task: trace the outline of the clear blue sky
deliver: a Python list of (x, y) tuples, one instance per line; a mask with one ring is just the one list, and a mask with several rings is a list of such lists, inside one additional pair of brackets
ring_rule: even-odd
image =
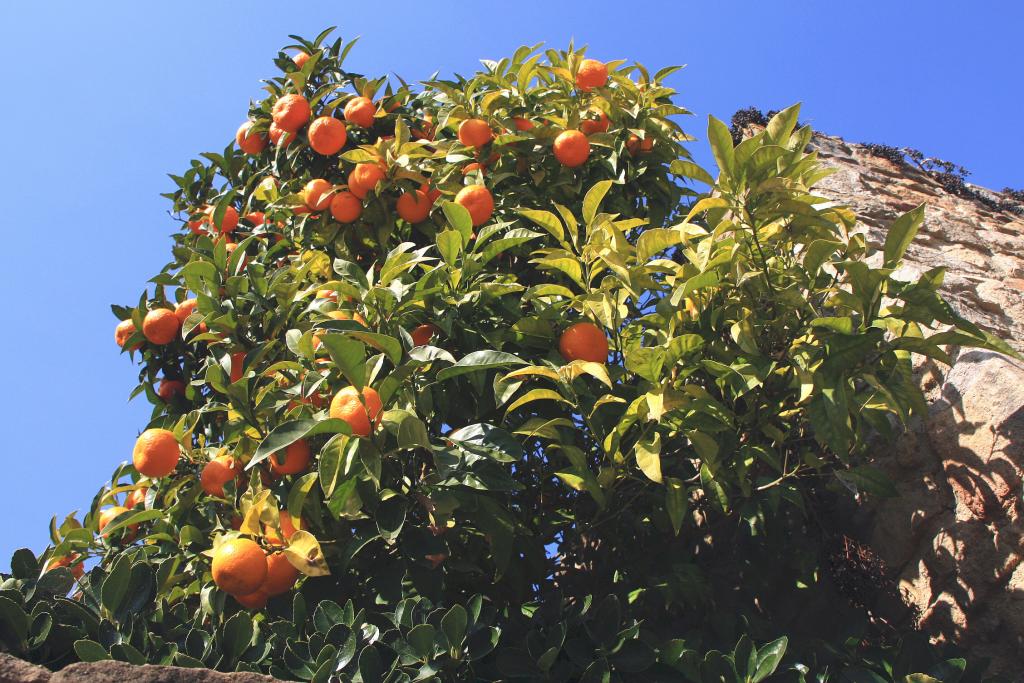
[[(1020, 135), (1023, 9), (1020, 2), (877, 1), (642, 2), (467, 2), (240, 2), (180, 0), (170, 3), (16, 1), (0, 7), (0, 43), (5, 74), (0, 112), (3, 150), (0, 179), (6, 198), (0, 220), (7, 255), (0, 267), (0, 291), (6, 303), (0, 353), (6, 365), (0, 399), (4, 460), (0, 483), (0, 568), (17, 547), (45, 548), (49, 516), (86, 509), (99, 485), (130, 450), (151, 409), (143, 400), (125, 403), (138, 371), (115, 347), (109, 304), (136, 302), (145, 282), (169, 260), (170, 206), (158, 193), (169, 190), (168, 172), (180, 172), (198, 152), (223, 149), (244, 117), (249, 98), (260, 96), (259, 79), (274, 74), (272, 58), (291, 32), (311, 37), (326, 26), (337, 25), (343, 37), (362, 36), (347, 65), (370, 76), (391, 71), (411, 80), (476, 69), (478, 59), (505, 56), (520, 45), (542, 41), (561, 48), (573, 37), (599, 59), (627, 58), (654, 67), (688, 64), (673, 80), (681, 104), (696, 112), (688, 129), (702, 138), (708, 112), (726, 120), (740, 107), (779, 108), (802, 100), (802, 118), (824, 131), (854, 140), (911, 146), (970, 168), (973, 181), (992, 187), (1024, 187), (1024, 138)], [(698, 161), (709, 162), (701, 143), (695, 143)]]

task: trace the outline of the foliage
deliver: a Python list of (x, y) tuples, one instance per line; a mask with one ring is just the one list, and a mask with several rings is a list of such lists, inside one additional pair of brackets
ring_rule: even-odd
[[(351, 127), (341, 156), (316, 155), (304, 139), (246, 156), (233, 145), (192, 162), (168, 195), (182, 222), (169, 262), (134, 307), (113, 307), (140, 331), (147, 311), (197, 298), (176, 342), (158, 346), (136, 332), (123, 347), (141, 344), (138, 388), (155, 405), (149, 428), (169, 428), (181, 442), (184, 456), (172, 476), (148, 480), (125, 462), (96, 497), (83, 525), (53, 523), (47, 560), (81, 554), (95, 562), (70, 599), (67, 568), (41, 573), (40, 561), (22, 552), (0, 598), (4, 647), (55, 668), (72, 659), (106, 658), (261, 671), (296, 680), (653, 680), (706, 681), (979, 680), (976, 668), (884, 633), (838, 593), (824, 570), (822, 499), (843, 494), (886, 495), (887, 482), (863, 462), (867, 439), (924, 409), (911, 370), (912, 352), (948, 362), (944, 345), (1010, 349), (958, 316), (940, 297), (941, 268), (908, 283), (891, 278), (924, 215), (916, 208), (890, 226), (881, 267), (871, 267), (851, 211), (826, 205), (810, 188), (823, 176), (795, 107), (780, 112), (756, 135), (735, 145), (726, 125), (711, 118), (707, 134), (719, 168), (717, 179), (691, 161), (665, 78), (675, 71), (609, 62), (610, 85), (583, 92), (572, 84), (584, 52), (523, 48), (472, 77), (424, 82), (422, 91), (346, 72), (341, 64), (353, 43), (326, 42), (328, 33), (296, 45), (311, 56), (301, 67), (283, 52), (275, 62), (284, 74), (267, 82), (268, 98), (249, 107), (255, 135), (268, 131), (273, 105), (283, 93), (304, 93), (318, 117), (340, 112), (355, 91), (380, 103), (371, 128)], [(222, 539), (245, 534), (272, 549), (286, 514), (298, 528), (284, 552), (305, 577), (297, 589), (250, 613), (211, 583), (210, 555)], [(300, 190), (315, 177), (342, 187), (358, 163), (383, 163), (387, 178), (365, 198), (358, 221), (342, 225), (326, 210), (309, 210)], [(326, 409), (330, 396), (347, 386), (376, 388), (385, 407), (380, 427), (364, 439)], [(567, 361), (557, 352), (560, 331), (580, 319), (595, 322), (610, 338), (608, 362)], [(565, 168), (550, 154), (553, 137), (601, 112), (611, 127), (589, 135), (590, 158), (579, 168)], [(212, 496), (199, 485), (202, 466), (226, 452), (245, 465), (245, 473)], [(267, 458), (303, 438), (317, 455), (308, 472), (273, 477)], [(454, 197), (466, 183), (493, 191), (494, 217), (477, 226)], [(398, 196), (421, 189), (440, 193), (427, 220), (414, 225), (395, 215)], [(457, 126), (469, 117), (483, 118), (499, 134), (477, 151), (458, 143)], [(97, 536), (100, 510), (126, 492), (145, 488), (145, 505), (120, 514)], [(160, 379), (185, 379), (185, 394), (163, 400), (157, 392)], [(216, 235), (230, 210), (244, 217), (233, 235)], [(436, 332), (427, 344), (415, 344), (409, 332), (427, 322)]]

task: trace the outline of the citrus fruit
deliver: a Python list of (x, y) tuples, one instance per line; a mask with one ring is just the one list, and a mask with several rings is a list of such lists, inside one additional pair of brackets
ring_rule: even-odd
[(579, 322), (568, 327), (562, 334), (559, 340), (559, 350), (566, 361), (581, 360), (603, 363), (607, 361), (608, 351), (608, 342), (604, 332), (597, 326), (590, 322)]
[(212, 573), (215, 584), (222, 590), (233, 595), (248, 595), (258, 590), (267, 575), (267, 565), (265, 553), (258, 544), (248, 538), (234, 538), (223, 541), (215, 550), (212, 563)]
[(565, 130), (557, 136), (553, 144), (553, 149), (556, 159), (563, 165), (570, 168), (575, 168), (586, 162), (590, 152), (590, 145), (585, 134), (578, 130)]
[(488, 123), (481, 119), (467, 119), (461, 122), (458, 128), (458, 140), (464, 145), (476, 148), (479, 148), (489, 143), (493, 138), (493, 133)]
[(306, 183), (301, 194), (306, 205), (310, 210), (317, 211), (321, 211), (326, 209), (330, 206), (332, 195), (332, 185), (327, 180), (321, 179), (313, 179)]
[(251, 155), (258, 154), (266, 148), (267, 142), (267, 138), (265, 135), (249, 132), (253, 125), (253, 121), (245, 121), (238, 129), (236, 133), (236, 143), (240, 150), (245, 153)]
[[(115, 340), (118, 346), (123, 348), (127, 341), (135, 334), (136, 329), (132, 320), (130, 318), (119, 322), (115, 329)], [(137, 344), (134, 348), (139, 348)]]
[(376, 187), (378, 183), (384, 179), (386, 174), (382, 165), (378, 163), (359, 163), (352, 172), (348, 175), (348, 183), (350, 192), (358, 198), (362, 199)]
[(422, 346), (429, 343), (437, 331), (437, 327), (430, 323), (426, 323), (420, 325), (413, 329), (410, 335), (412, 338), (414, 346)]
[(212, 496), (225, 497), (223, 486), (238, 475), (242, 471), (240, 463), (231, 455), (224, 454), (218, 456), (206, 463), (201, 472), (200, 481), (201, 488), (208, 494)]
[(143, 321), (143, 333), (147, 340), (153, 344), (162, 345), (170, 343), (177, 337), (180, 323), (172, 310), (164, 308), (159, 308), (148, 312)]
[(165, 378), (161, 380), (157, 392), (158, 396), (165, 402), (170, 402), (173, 398), (184, 395), (185, 389), (185, 384), (182, 380), (169, 379)]
[(311, 111), (308, 101), (303, 96), (295, 94), (288, 94), (279, 98), (273, 107), (272, 112), (273, 122), (282, 130), (294, 133), (307, 123), (311, 115)]
[(307, 133), (310, 146), (317, 153), (325, 156), (335, 154), (343, 148), (347, 140), (347, 132), (343, 122), (331, 116), (324, 116), (315, 119), (310, 125)]
[(371, 100), (362, 96), (353, 98), (347, 102), (344, 108), (344, 116), (345, 120), (363, 128), (368, 128), (373, 125), (376, 109)]
[(470, 185), (460, 189), (454, 201), (468, 210), (474, 227), (479, 227), (488, 221), (493, 214), (494, 206), (493, 197), (488, 189), (481, 185)]
[(283, 457), (280, 452), (272, 454), (268, 459), (272, 473), (279, 475), (293, 475), (304, 471), (308, 466), (311, 456), (311, 452), (308, 443), (303, 439), (299, 439), (286, 447)]
[(358, 219), (362, 212), (362, 204), (359, 198), (355, 196), (352, 192), (343, 190), (338, 192), (331, 198), (330, 211), (333, 217), (341, 223), (351, 223)]
[(576, 77), (576, 85), (582, 91), (586, 92), (596, 87), (602, 87), (606, 85), (608, 81), (608, 71), (606, 65), (598, 60), (590, 59), (584, 59), (580, 65)]
[(406, 192), (401, 195), (397, 201), (396, 206), (396, 210), (399, 216), (404, 220), (412, 224), (419, 223), (427, 219), (433, 203), (430, 200), (425, 190), (420, 189), (412, 192)]
[(299, 577), (299, 573), (283, 553), (275, 552), (267, 556), (268, 574), (260, 589), (272, 597), (285, 593), (292, 589)]
[(180, 456), (180, 446), (173, 433), (167, 429), (154, 428), (145, 430), (137, 439), (133, 451), (133, 463), (137, 471), (142, 475), (153, 478), (165, 477), (174, 471)]
[(374, 425), (379, 422), (382, 406), (379, 394), (373, 389), (367, 386), (360, 392), (354, 387), (350, 386), (342, 389), (332, 399), (329, 412), (331, 418), (340, 419), (348, 423), (355, 435), (365, 437), (369, 436), (372, 430), (371, 421)]

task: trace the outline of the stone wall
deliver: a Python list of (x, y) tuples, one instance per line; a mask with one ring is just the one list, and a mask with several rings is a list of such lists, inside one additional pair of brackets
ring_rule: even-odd
[[(1024, 364), (990, 352), (952, 349), (954, 364), (949, 368), (922, 359), (916, 364), (930, 408), (895, 444), (877, 444), (873, 457), (895, 482), (899, 497), (870, 502), (857, 511), (852, 526), (888, 565), (909, 608), (905, 619), (914, 620), (936, 640), (951, 640), (966, 646), (973, 656), (992, 658), (991, 670), (1024, 681), (1024, 506), (1020, 503), (1024, 470)], [(819, 185), (818, 193), (855, 209), (871, 244), (880, 248), (888, 225), (897, 215), (926, 202), (926, 222), (908, 251), (902, 273), (908, 278), (939, 265), (948, 268), (943, 293), (960, 314), (1024, 352), (1024, 219), (1017, 214), (992, 211), (981, 202), (951, 194), (925, 172), (871, 154), (866, 147), (818, 134), (813, 143), (823, 161), (838, 170)]]
[(213, 670), (151, 665), (135, 666), (119, 661), (106, 661), (73, 664), (57, 672), (21, 660), (0, 652), (0, 683), (214, 683), (278, 683), (278, 679), (263, 675), (248, 673), (221, 673)]

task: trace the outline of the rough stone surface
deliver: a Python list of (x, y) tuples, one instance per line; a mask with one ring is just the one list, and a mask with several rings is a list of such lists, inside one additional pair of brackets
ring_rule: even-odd
[(278, 680), (269, 676), (247, 673), (223, 673), (210, 670), (163, 666), (135, 666), (119, 661), (108, 661), (73, 664), (57, 672), (52, 672), (42, 667), (31, 664), (5, 654), (0, 653), (0, 683), (218, 683), (274, 683)]
[[(1024, 669), (1024, 510), (1021, 499), (1024, 476), (1024, 364), (988, 351), (951, 349), (955, 362), (950, 368), (921, 358), (915, 362), (930, 411), (895, 442), (876, 446), (873, 460), (892, 477), (900, 496), (864, 505), (855, 524), (893, 573), (908, 609), (907, 620), (913, 619), (937, 641), (954, 641), (966, 647), (973, 656), (992, 658), (991, 671), (1019, 680)], [(818, 186), (818, 193), (856, 210), (870, 244), (880, 249), (888, 226), (899, 214), (926, 202), (925, 224), (909, 249), (899, 277), (911, 277), (937, 266), (947, 267), (943, 293), (960, 314), (1024, 352), (1024, 217), (991, 210), (979, 202), (951, 194), (924, 172), (871, 154), (865, 147), (818, 134), (813, 143), (824, 163), (838, 170)]]

